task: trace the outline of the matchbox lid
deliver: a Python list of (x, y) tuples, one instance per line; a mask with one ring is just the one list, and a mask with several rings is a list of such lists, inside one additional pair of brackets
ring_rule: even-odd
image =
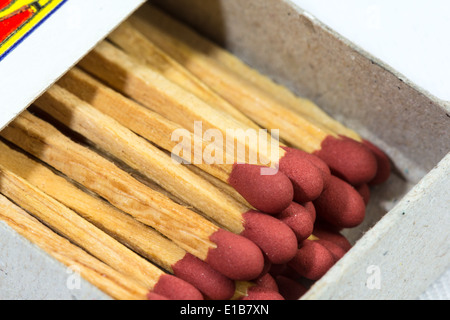
[(26, 108), (61, 76), (76, 63), (100, 41), (139, 7), (145, 0), (38, 0), (0, 0), (0, 102), (1, 106), (0, 119), (0, 130), (4, 127)]

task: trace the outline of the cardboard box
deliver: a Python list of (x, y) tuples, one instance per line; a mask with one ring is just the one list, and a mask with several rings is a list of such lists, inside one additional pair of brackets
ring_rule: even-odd
[[(449, 246), (450, 214), (450, 153), (450, 137), (448, 133), (450, 112), (447, 104), (425, 92), (374, 57), (358, 48), (288, 1), (270, 0), (213, 0), (166, 0), (153, 2), (233, 52), (249, 64), (300, 95), (311, 99), (331, 115), (384, 149), (394, 163), (394, 173), (387, 183), (372, 190), (372, 199), (368, 208), (366, 221), (358, 228), (345, 232), (355, 246), (328, 274), (315, 284), (302, 299), (415, 299), (450, 266)], [(66, 268), (58, 265), (33, 246), (21, 240), (6, 226), (0, 229), (0, 298), (15, 298), (81, 297), (89, 299), (105, 299), (109, 298), (87, 284), (74, 294), (65, 284)], [(95, 22), (88, 19), (90, 31), (97, 27), (95, 35), (80, 27), (74, 39), (83, 45), (54, 69), (29, 69), (29, 74), (41, 73), (20, 92), (27, 92), (25, 96), (17, 97), (17, 90), (7, 95), (6, 101), (14, 106), (2, 120), (0, 127), (13, 118), (13, 114), (26, 107), (84, 54), (143, 1), (136, 1), (128, 7), (111, 9), (112, 15)], [(25, 42), (0, 63), (0, 87), (4, 91), (6, 80), (4, 70), (18, 59), (24, 59), (29, 53), (18, 50)], [(48, 280), (47, 270), (55, 270), (51, 275), (60, 279), (55, 286), (42, 287)], [(58, 13), (61, 19), (70, 12), (63, 12), (64, 4)], [(24, 255), (31, 258), (23, 262)], [(51, 51), (54, 56), (61, 56)]]

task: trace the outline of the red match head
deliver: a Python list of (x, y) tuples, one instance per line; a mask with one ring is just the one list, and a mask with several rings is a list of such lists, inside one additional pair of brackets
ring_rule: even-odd
[(368, 182), (370, 186), (371, 185), (377, 185), (381, 184), (385, 182), (389, 179), (391, 171), (391, 164), (390, 160), (386, 154), (379, 148), (372, 143), (366, 140), (363, 140), (363, 144), (373, 153), (376, 159), (378, 168), (375, 176), (372, 180)]
[(252, 241), (240, 235), (235, 234), (225, 230), (219, 229), (220, 230), (211, 235), (209, 239), (216, 245), (216, 248), (211, 248), (209, 251), (205, 261), (213, 268), (227, 277), (233, 280), (247, 281), (257, 278), (262, 272), (264, 268), (264, 257), (260, 248)]
[(247, 296), (243, 297), (239, 300), (247, 301), (248, 300), (267, 300), (265, 301), (274, 300), (272, 301), (279, 300), (286, 300), (276, 291), (274, 291), (264, 287), (258, 286), (253, 286), (248, 289)]
[(257, 286), (263, 287), (273, 291), (278, 292), (279, 290), (278, 286), (275, 279), (274, 278), (271, 274), (267, 273), (266, 274), (261, 277), (260, 277), (255, 280), (254, 281)]
[(326, 240), (331, 242), (341, 247), (345, 252), (349, 251), (352, 247), (352, 245), (347, 238), (338, 231), (333, 228), (332, 226), (326, 225), (322, 223), (316, 223), (313, 233), (316, 237), (322, 240)]
[(147, 300), (154, 301), (159, 301), (170, 300), (170, 299), (161, 295), (157, 294), (153, 292), (148, 292), (147, 295)]
[(355, 186), (363, 184), (373, 180), (377, 172), (377, 161), (373, 153), (366, 147), (362, 144), (354, 140), (347, 138), (337, 138), (329, 136), (322, 142), (321, 149), (313, 153), (323, 160), (330, 168), (333, 175), (337, 176)]
[(311, 201), (317, 198), (321, 193), (324, 187), (324, 175), (326, 178), (326, 173), (312, 162), (311, 161), (311, 156), (300, 150), (292, 148), (284, 147), (283, 148), (286, 152), (279, 162), (279, 170), (288, 176), (294, 187), (294, 201), (299, 203)]
[(241, 233), (241, 235), (251, 240), (260, 247), (262, 251), (270, 262), (274, 264), (282, 264), (287, 262), (293, 258), (296, 253), (297, 247), (297, 239), (295, 234), (289, 226), (274, 217), (254, 211), (250, 211), (244, 214), (243, 213), (245, 231)]
[(280, 294), (287, 300), (297, 300), (301, 298), (308, 290), (305, 286), (294, 280), (284, 276), (281, 275), (276, 277), (276, 282), (278, 286)]
[(234, 295), (235, 289), (235, 282), (214, 269), (210, 265), (196, 257), (188, 253), (182, 259), (172, 266), (174, 275), (190, 283), (202, 292), (205, 297), (214, 300), (228, 300)]
[[(252, 206), (258, 210), (268, 214), (276, 214), (287, 208), (292, 201), (294, 196), (294, 191), (292, 183), (287, 176), (280, 171), (261, 166), (245, 164), (235, 164), (228, 180), (228, 183), (249, 202)], [(270, 172), (272, 174), (266, 174)]]
[(151, 297), (155, 298), (154, 294), (164, 297), (171, 300), (204, 300), (203, 296), (197, 288), (187, 282), (172, 275), (165, 274), (160, 277), (158, 282), (154, 287), (148, 298)]
[(293, 201), (290, 206), (281, 213), (275, 217), (286, 224), (292, 229), (295, 234), (297, 238), (298, 242), (300, 242), (308, 238), (312, 233), (314, 228), (315, 216), (307, 209), (301, 205)]
[(310, 280), (318, 280), (335, 264), (335, 260), (331, 252), (318, 242), (309, 240), (305, 240), (301, 245), (294, 259), (293, 259), (287, 264), (301, 276)]
[(360, 194), (349, 184), (342, 180), (332, 175), (329, 185), (324, 191), (319, 198), (314, 201), (317, 217), (338, 228), (352, 228), (361, 224), (365, 217), (365, 211), (366, 209), (364, 201)]

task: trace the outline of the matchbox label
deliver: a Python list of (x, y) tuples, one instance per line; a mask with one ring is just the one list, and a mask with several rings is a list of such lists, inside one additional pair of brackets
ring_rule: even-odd
[(67, 0), (0, 0), (0, 61), (53, 13)]

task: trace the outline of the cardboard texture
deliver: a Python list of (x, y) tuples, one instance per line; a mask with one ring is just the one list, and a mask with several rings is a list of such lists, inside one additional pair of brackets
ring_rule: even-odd
[(43, 300), (108, 300), (112, 299), (82, 278), (78, 276), (71, 270), (54, 259), (40, 248), (19, 235), (4, 222), (0, 221), (0, 300)]
[[(250, 65), (302, 96), (311, 99), (331, 115), (384, 149), (394, 163), (394, 173), (387, 183), (374, 189), (364, 224), (346, 234), (355, 246), (325, 277), (313, 286), (303, 299), (415, 299), (450, 266), (449, 246), (450, 214), (448, 177), (450, 173), (450, 139), (448, 132), (450, 121), (450, 110), (446, 104), (424, 92), (369, 54), (361, 50), (288, 1), (282, 0), (209, 0), (160, 0), (152, 2), (184, 21), (234, 53)], [(11, 239), (15, 241), (14, 232), (1, 228), (0, 237), (3, 248), (0, 257), (0, 272), (5, 263), (19, 263), (22, 259), (9, 255), (4, 256), (2, 252), (15, 252), (20, 249), (22, 255), (34, 254), (36, 248), (29, 245), (7, 244)], [(27, 261), (22, 268), (9, 268), (7, 280), (0, 280), (0, 287), (15, 282), (30, 271)], [(38, 291), (36, 298), (46, 298), (65, 284), (60, 282), (44, 294)], [(98, 299), (105, 298), (94, 290), (88, 290), (79, 296)], [(51, 259), (42, 258), (39, 270), (55, 267)], [(11, 289), (6, 298), (22, 298), (21, 290)], [(64, 280), (67, 276), (63, 266), (59, 271), (51, 272), (52, 276), (58, 273)], [(45, 282), (48, 274), (38, 272), (35, 276)], [(73, 298), (72, 293), (60, 293), (62, 298)], [(379, 282), (370, 283), (377, 275)], [(31, 282), (22, 287), (33, 286)]]

